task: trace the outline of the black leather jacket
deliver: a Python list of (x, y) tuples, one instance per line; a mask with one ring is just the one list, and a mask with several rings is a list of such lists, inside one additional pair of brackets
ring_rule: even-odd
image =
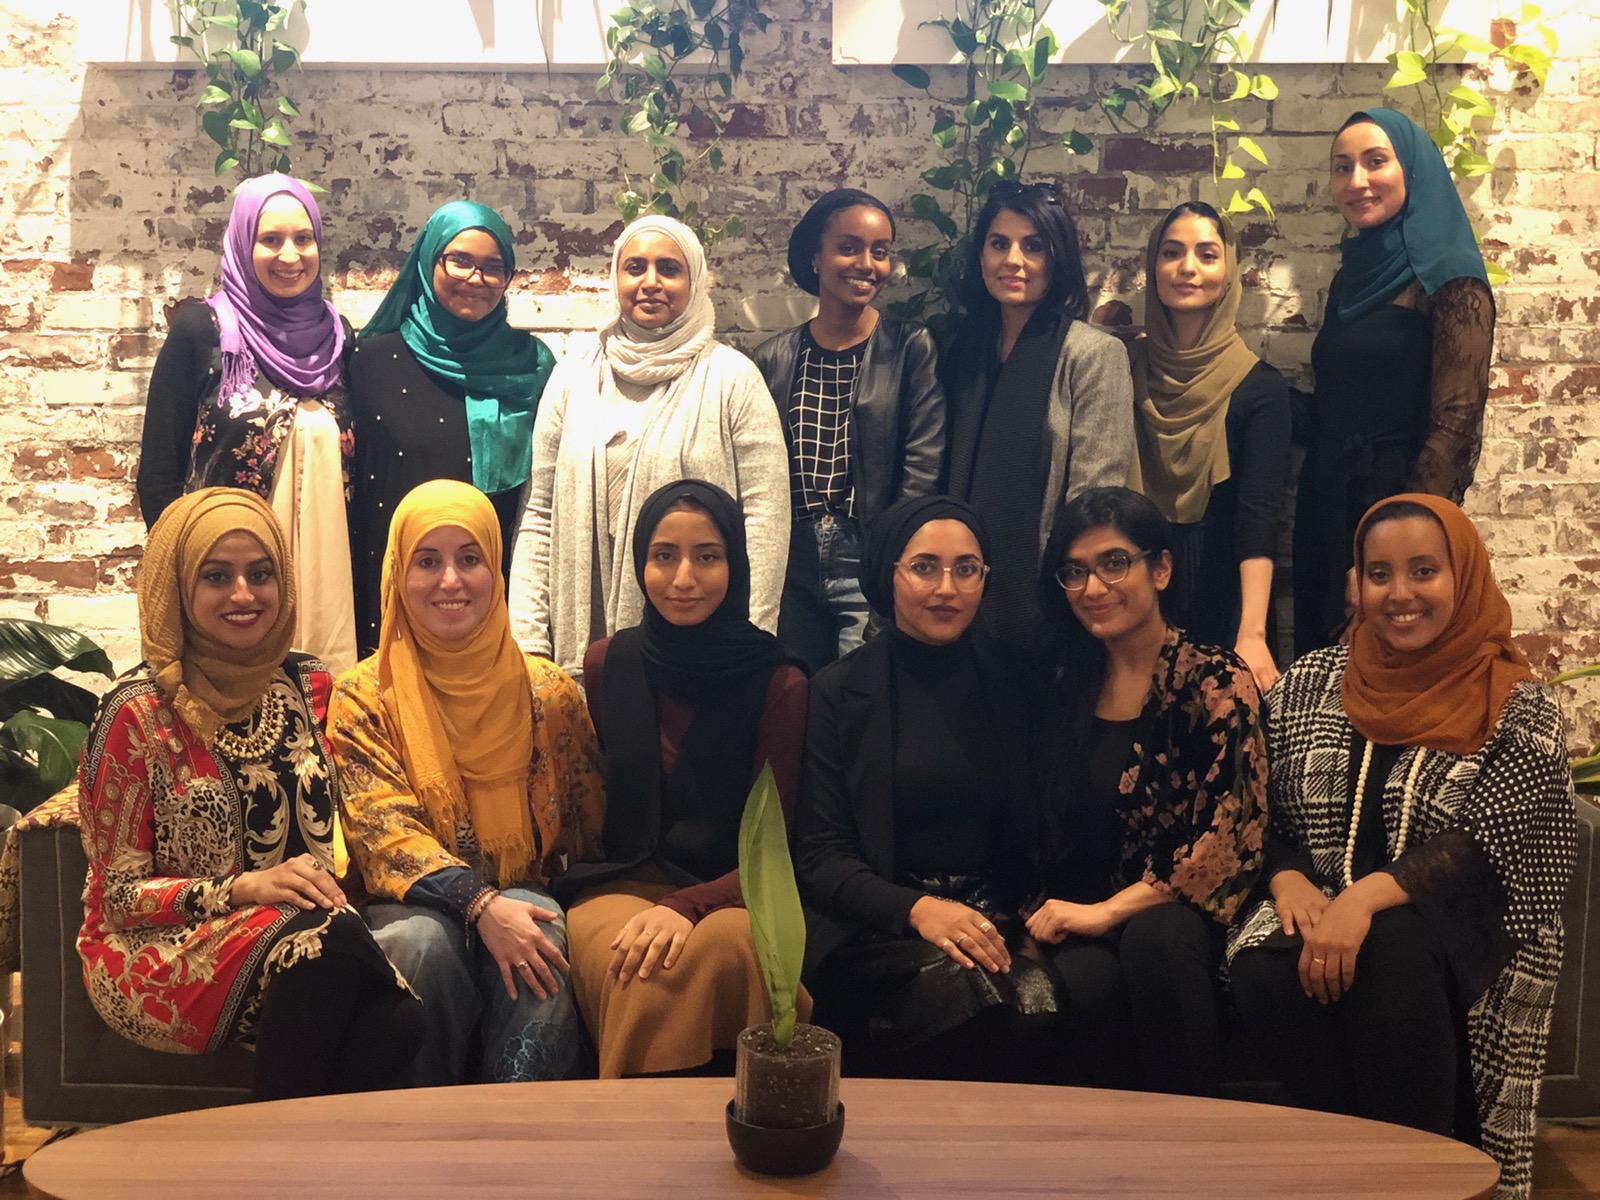
[[(857, 517), (864, 526), (895, 501), (905, 497), (937, 492), (945, 455), (945, 402), (937, 374), (937, 353), (932, 334), (920, 323), (882, 315), (866, 345), (852, 405), (850, 436), (851, 471)], [(791, 439), (787, 414), (800, 345), (801, 327), (796, 327), (762, 342), (751, 354), (778, 406), (787, 441)]]

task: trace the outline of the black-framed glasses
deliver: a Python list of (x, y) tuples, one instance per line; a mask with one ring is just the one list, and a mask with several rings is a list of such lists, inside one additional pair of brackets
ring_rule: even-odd
[(1046, 204), (1059, 206), (1063, 203), (1059, 192), (1054, 185), (1042, 183), (1024, 183), (1014, 180), (1001, 180), (992, 185), (989, 195), (1004, 201), (1025, 195), (1031, 198), (1035, 198)]
[(485, 285), (494, 288), (502, 288), (508, 285), (512, 271), (502, 260), (494, 259), (481, 261), (468, 254), (457, 251), (448, 251), (441, 254), (438, 260), (449, 277), (466, 283), (476, 274)]
[(1149, 557), (1151, 551), (1143, 551), (1131, 555), (1121, 552), (1113, 552), (1102, 557), (1092, 568), (1076, 562), (1068, 562), (1055, 572), (1055, 578), (1066, 592), (1075, 593), (1085, 590), (1091, 572), (1106, 585), (1113, 585), (1123, 582), (1129, 574), (1133, 565)]
[(963, 559), (951, 565), (945, 565), (932, 558), (915, 558), (910, 560), (896, 562), (892, 565), (903, 571), (912, 584), (919, 590), (931, 591), (937, 588), (942, 579), (947, 575), (956, 591), (973, 592), (979, 590), (990, 570), (989, 566), (973, 559)]

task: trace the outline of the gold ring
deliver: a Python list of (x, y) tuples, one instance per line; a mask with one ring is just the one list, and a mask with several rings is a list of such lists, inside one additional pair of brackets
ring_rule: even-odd
[(1311, 961), (1315, 964), (1325, 964), (1326, 960), (1325, 958), (1317, 958), (1313, 957)]
[(958, 948), (962, 946), (966, 939), (965, 935), (956, 937), (955, 944)]
[(992, 931), (993, 926), (989, 921), (984, 921), (979, 927), (981, 933), (988, 933)]
[(519, 960), (514, 964), (517, 969), (522, 970), (528, 970), (530, 967), (530, 963), (525, 960)]

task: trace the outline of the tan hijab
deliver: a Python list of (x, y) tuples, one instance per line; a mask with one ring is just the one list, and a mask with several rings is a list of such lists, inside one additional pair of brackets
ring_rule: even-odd
[[(137, 581), (143, 656), (180, 717), (209, 747), (221, 726), (243, 719), (255, 708), (290, 650), (295, 626), (296, 591), (294, 576), (281, 527), (268, 504), (253, 492), (212, 486), (183, 496), (163, 511), (150, 533)], [(279, 610), (275, 621), (255, 647), (243, 651), (222, 645), (195, 628), (191, 610), (199, 583), (201, 565), (219, 541), (232, 532), (248, 532), (262, 545), (279, 581)]]
[(1170, 223), (1189, 212), (1182, 208), (1171, 211), (1154, 230), (1147, 246), (1145, 335), (1130, 350), (1136, 405), (1136, 454), (1130, 473), (1130, 487), (1151, 499), (1169, 520), (1188, 525), (1202, 520), (1213, 487), (1229, 479), (1231, 472), (1224, 424), (1231, 394), (1260, 360), (1242, 341), (1235, 326), (1241, 294), (1234, 235), (1225, 226), (1219, 230), (1224, 245), (1226, 280), (1196, 347), (1180, 350), (1165, 305), (1157, 298), (1156, 275), (1160, 247)]
[[(501, 572), (502, 545), (498, 519), (487, 497), (467, 483), (435, 479), (412, 490), (399, 504), (392, 520), (382, 575), (382, 621), (378, 658), (380, 695), (410, 783), (427, 810), (440, 843), (455, 850), (457, 826), (468, 816), (480, 847), (493, 860), (501, 887), (527, 877), (536, 852), (527, 776), (533, 752), (532, 699), (525, 658), (512, 637)], [(404, 581), (414, 552), (428, 532), (447, 526), (465, 528), (482, 549), (494, 583), (489, 614), (472, 634), (458, 641), (443, 641), (428, 633), (409, 608)]]
[(1428, 494), (1401, 494), (1375, 504), (1359, 523), (1354, 556), (1359, 569), (1363, 566), (1362, 535), (1368, 516), (1386, 504), (1404, 500), (1426, 508), (1443, 526), (1455, 590), (1455, 606), (1447, 626), (1433, 642), (1417, 652), (1400, 652), (1385, 646), (1358, 610), (1349, 632), (1350, 654), (1341, 689), (1345, 711), (1356, 730), (1376, 744), (1418, 746), (1459, 755), (1475, 753), (1486, 743), (1514, 686), (1532, 675), (1526, 658), (1511, 640), (1511, 609), (1492, 576), (1486, 549), (1470, 519), (1454, 503)]

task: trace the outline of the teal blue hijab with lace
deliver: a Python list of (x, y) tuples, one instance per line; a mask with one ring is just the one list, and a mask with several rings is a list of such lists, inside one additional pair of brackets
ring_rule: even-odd
[(1487, 273), (1468, 218), (1442, 155), (1424, 130), (1404, 114), (1384, 107), (1353, 113), (1352, 120), (1363, 116), (1379, 126), (1390, 139), (1405, 176), (1406, 198), (1399, 212), (1382, 224), (1360, 232), (1340, 243), (1342, 262), (1337, 310), (1339, 318), (1347, 323), (1384, 304), (1415, 278), (1430, 295), (1452, 279), (1470, 277), (1488, 284)]
[(432, 282), (435, 264), (447, 245), (463, 231), (478, 229), (492, 236), (509, 270), (515, 268), (513, 238), (508, 224), (492, 209), (471, 201), (452, 201), (432, 214), (406, 259), (392, 288), (360, 335), (362, 339), (398, 331), (419, 362), (427, 371), (464, 389), (474, 487), (489, 495), (520, 487), (530, 476), (532, 430), (538, 401), (553, 369), (554, 356), (538, 338), (509, 326), (504, 297), (483, 319), (468, 322), (449, 313), (435, 295)]

